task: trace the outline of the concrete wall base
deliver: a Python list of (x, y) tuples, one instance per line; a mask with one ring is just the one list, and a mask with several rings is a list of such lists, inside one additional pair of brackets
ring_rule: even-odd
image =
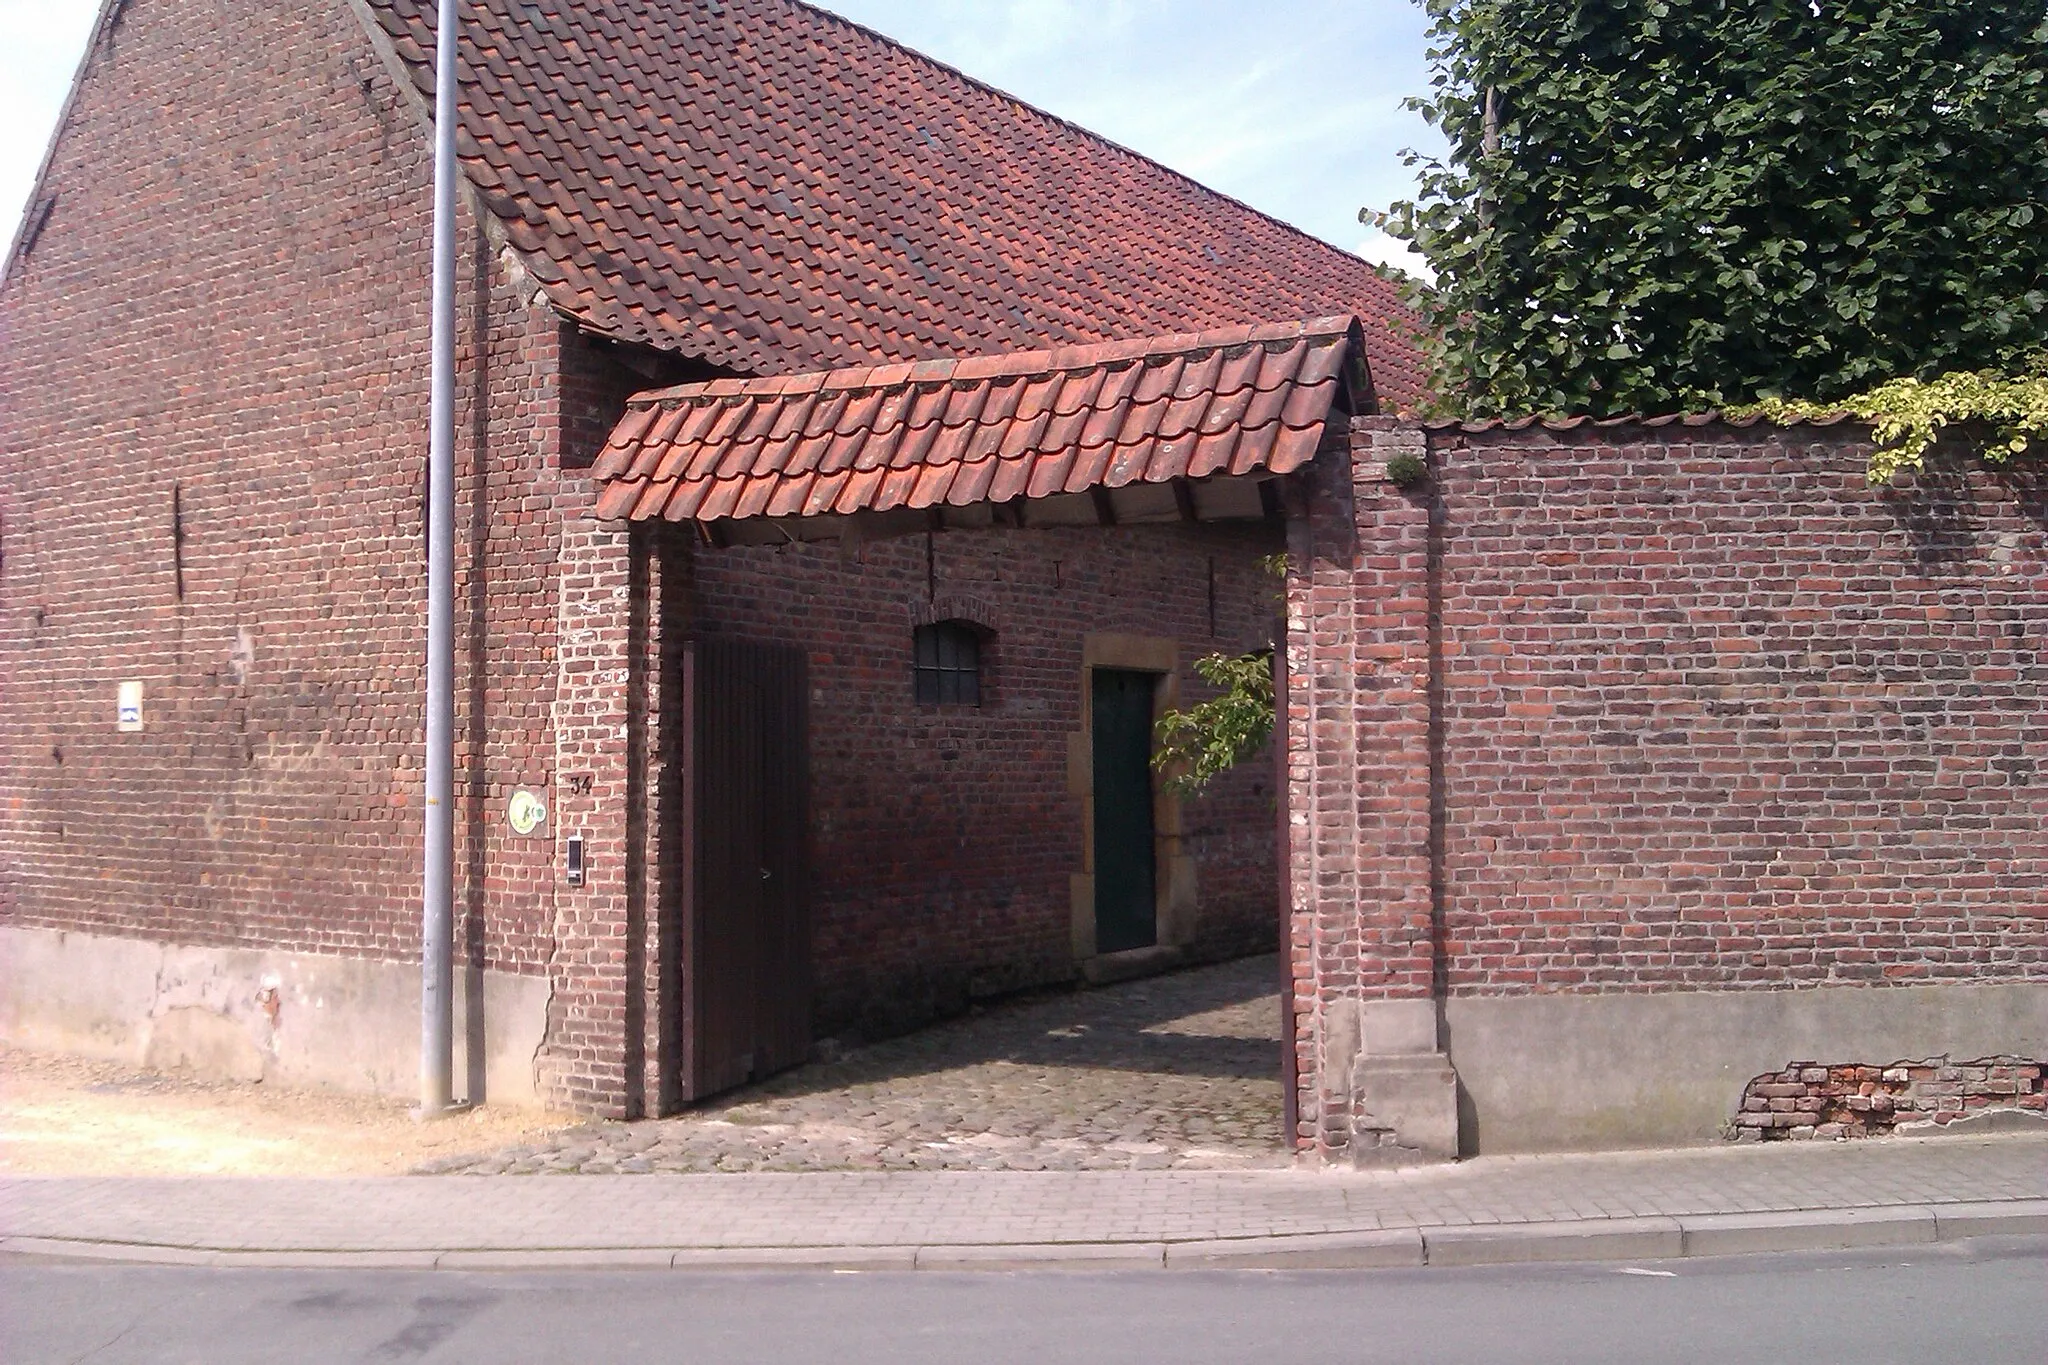
[[(420, 979), (417, 965), (298, 953), (182, 945), (71, 932), (0, 927), (0, 1039), (23, 1046), (223, 1079), (239, 1079), (410, 1098), (418, 1096)], [(534, 1061), (545, 1031), (549, 990), (547, 980), (457, 968), (455, 986), (456, 1092), (472, 1102), (539, 1107)]]
[(1769, 991), (1454, 998), (1445, 1004), (1444, 1040), (1458, 1074), (1463, 1149), (1467, 1154), (1699, 1144), (1719, 1141), (1749, 1079), (1794, 1061), (1882, 1063), (1944, 1054), (1958, 1059), (2006, 1054), (2048, 1058), (2048, 983), (1898, 987), (1833, 987)]
[(1363, 1111), (1353, 1122), (1349, 1153), (1353, 1164), (1362, 1167), (1398, 1166), (1454, 1160), (1459, 1154), (1458, 1078), (1447, 1056), (1440, 1052), (1415, 1054), (1363, 1055), (1352, 1069), (1352, 1089)]

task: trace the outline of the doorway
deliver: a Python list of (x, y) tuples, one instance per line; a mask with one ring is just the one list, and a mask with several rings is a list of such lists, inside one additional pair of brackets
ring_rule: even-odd
[(1095, 949), (1098, 955), (1151, 947), (1158, 943), (1156, 838), (1152, 762), (1157, 674), (1111, 667), (1091, 670)]
[(680, 1099), (691, 1102), (800, 1064), (809, 1057), (811, 1008), (806, 658), (799, 648), (713, 637), (690, 642), (682, 653), (683, 747)]

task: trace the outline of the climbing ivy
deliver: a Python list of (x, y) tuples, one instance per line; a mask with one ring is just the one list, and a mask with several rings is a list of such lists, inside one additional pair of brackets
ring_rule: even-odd
[(1902, 377), (1832, 403), (1771, 399), (1730, 411), (1733, 416), (1761, 415), (1778, 421), (1846, 413), (1872, 422), (1876, 446), (1867, 464), (1871, 485), (1889, 484), (1899, 472), (1924, 470), (1924, 457), (1948, 427), (1974, 423), (1989, 433), (1989, 438), (1975, 443), (1982, 458), (1996, 465), (2028, 453), (2036, 441), (2048, 442), (2048, 355), (2033, 364), (2034, 373), (2013, 378), (1993, 371), (1950, 373), (1929, 381)]

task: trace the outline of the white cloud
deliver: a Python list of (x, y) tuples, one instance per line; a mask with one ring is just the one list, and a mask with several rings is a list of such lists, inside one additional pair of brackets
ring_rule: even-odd
[(1425, 258), (1408, 243), (1374, 228), (1365, 228), (1360, 238), (1350, 244), (1349, 248), (1354, 254), (1379, 264), (1396, 267), (1424, 280), (1433, 281), (1435, 277)]

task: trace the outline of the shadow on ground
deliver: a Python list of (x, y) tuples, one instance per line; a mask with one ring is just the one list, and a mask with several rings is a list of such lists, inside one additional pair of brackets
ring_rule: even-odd
[(582, 1125), (540, 1143), (427, 1165), (427, 1172), (487, 1174), (816, 1170), (1239, 1168), (1287, 1163), (1280, 1136), (1278, 960), (1269, 955), (1110, 986), (1009, 1002), (829, 1061), (818, 1061), (663, 1120)]
[(1001, 1061), (1026, 1066), (1078, 1067), (1152, 1074), (1278, 1081), (1280, 1046), (1277, 955), (1265, 955), (1108, 986), (1017, 998), (903, 1036), (866, 1046), (832, 1062), (815, 1062), (710, 1101), (729, 1106), (757, 1098), (795, 1096)]

